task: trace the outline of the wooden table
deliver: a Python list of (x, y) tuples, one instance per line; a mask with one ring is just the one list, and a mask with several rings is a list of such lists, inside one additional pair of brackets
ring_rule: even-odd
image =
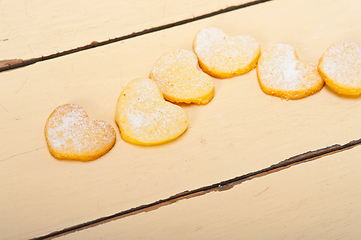
[[(200, 29), (211, 26), (219, 28), (230, 35), (250, 35), (259, 41), (263, 50), (275, 43), (287, 43), (295, 48), (300, 59), (316, 63), (330, 45), (341, 40), (349, 40), (361, 43), (361, 0), (336, 1), (332, 0), (216, 1), (162, 1), (158, 0), (122, 1), (85, 1), (81, 0), (45, 1), (0, 0), (0, 61), (0, 137), (0, 239), (58, 238), (63, 239), (361, 239), (361, 98), (340, 96), (326, 86), (319, 93), (301, 100), (287, 101), (264, 94), (259, 87), (255, 70), (241, 76), (222, 80), (214, 79), (216, 90), (214, 99), (207, 105), (182, 106), (189, 116), (189, 129), (177, 141), (153, 147), (142, 147), (123, 142), (114, 120), (115, 107), (118, 96), (127, 83), (135, 78), (148, 76), (153, 65), (160, 56), (173, 49), (192, 50), (193, 37)], [(96, 161), (86, 163), (56, 160), (49, 154), (44, 137), (44, 125), (51, 111), (64, 103), (74, 103), (83, 107), (90, 117), (107, 121), (117, 130), (117, 143), (110, 152)]]

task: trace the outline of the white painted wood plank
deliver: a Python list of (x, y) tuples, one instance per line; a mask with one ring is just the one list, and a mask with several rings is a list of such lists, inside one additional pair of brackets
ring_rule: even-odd
[(351, 150), (324, 157), (245, 182), (226, 191), (209, 193), (205, 195), (180, 201), (153, 211), (141, 213), (113, 221), (66, 235), (59, 238), (60, 240), (73, 239), (231, 239), (327, 239), (361, 239), (361, 233), (361, 163), (359, 159), (361, 152), (361, 147), (359, 146)]
[(338, 143), (342, 144), (360, 138), (361, 104), (360, 99), (339, 96), (326, 87), (316, 95), (297, 101), (284, 101), (264, 94), (259, 88), (255, 71), (240, 77), (224, 80), (215, 80), (217, 94), (210, 104), (203, 106), (183, 106), (190, 118), (190, 127), (182, 137), (171, 143), (154, 147), (140, 147), (125, 143), (119, 136), (115, 147), (101, 159), (88, 163), (64, 162), (55, 160), (47, 151), (43, 130), (46, 120), (53, 109), (64, 103), (75, 103), (81, 105), (91, 117), (108, 121), (115, 127), (114, 116), (116, 100), (126, 84), (136, 77), (147, 76), (156, 60), (163, 54), (175, 48), (192, 50), (192, 41), (197, 31), (204, 27), (211, 26), (219, 27), (230, 35), (249, 34), (260, 42), (263, 50), (273, 43), (288, 43), (295, 47), (301, 60), (310, 61), (316, 63), (328, 46), (337, 41), (345, 39), (361, 42), (361, 24), (357, 20), (361, 13), (360, 1), (300, 1), (277, 1), (266, 3), (152, 34), (39, 63), (24, 68), (0, 73), (0, 192), (0, 214), (2, 218), (0, 229), (3, 238), (22, 239), (41, 235), (165, 198), (186, 190), (191, 190), (264, 168), (295, 155)]
[(30, 1), (16, 0), (1, 0), (0, 5), (0, 60), (7, 59), (26, 59), (44, 56), (90, 44), (93, 41), (103, 41), (151, 28), (202, 15), (232, 6), (246, 3), (252, 0), (241, 0), (204, 0), (200, 1), (184, 0), (155, 0), (119, 1), (105, 0), (101, 1), (95, 0), (65, 0), (61, 1), (51, 0), (34, 0)]

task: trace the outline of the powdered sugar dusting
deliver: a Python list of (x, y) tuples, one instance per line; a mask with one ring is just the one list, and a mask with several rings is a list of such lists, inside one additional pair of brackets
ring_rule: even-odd
[(257, 70), (258, 78), (262, 89), (265, 93), (287, 99), (299, 99), (314, 94), (322, 89), (324, 83), (318, 72), (315, 64), (298, 60), (294, 48), (286, 44), (275, 44), (268, 48), (261, 56), (258, 63)]
[(294, 48), (286, 44), (277, 44), (272, 46), (263, 53), (259, 61), (258, 66), (258, 73), (261, 80), (263, 84), (270, 88), (280, 90), (287, 91), (292, 90), (296, 90), (300, 89), (304, 87), (304, 83), (300, 82), (302, 75), (302, 70), (297, 67), (299, 62), (297, 59)]
[(46, 137), (51, 148), (61, 156), (65, 158), (69, 155), (81, 156), (85, 155), (87, 156), (92, 154), (93, 152), (100, 151), (102, 148), (112, 146), (115, 140), (115, 131), (107, 122), (91, 119), (89, 119), (84, 109), (77, 105), (73, 104), (67, 104), (61, 106), (54, 110), (47, 121), (45, 130)]
[(295, 83), (300, 76), (301, 75), (301, 71), (296, 69), (298, 61), (294, 60), (288, 60), (290, 61), (285, 61), (281, 66), (281, 70), (283, 77), (283, 81), (287, 82), (288, 83)]
[(125, 111), (128, 112), (128, 118), (130, 126), (136, 131), (138, 131), (147, 124), (147, 119), (144, 113), (144, 112), (137, 110), (132, 107), (128, 107), (130, 108), (126, 108)]
[(256, 40), (249, 36), (229, 36), (219, 29), (212, 27), (201, 29), (196, 36), (194, 44), (194, 50), (200, 61), (212, 71), (213, 70), (229, 73), (236, 72), (252, 63), (260, 50), (260, 45)]
[(321, 71), (330, 78), (334, 80), (338, 84), (339, 84), (354, 88), (361, 88), (361, 45), (354, 42), (348, 41), (342, 41), (333, 45), (327, 49), (320, 62), (320, 66)]
[(166, 98), (169, 96), (172, 100), (179, 100), (179, 102), (192, 102), (192, 99), (198, 99), (205, 95), (209, 95), (214, 89), (214, 84), (212, 78), (200, 70), (197, 57), (194, 53), (190, 51), (178, 49), (167, 53), (158, 60), (151, 71), (150, 78), (156, 81)]
[(116, 120), (120, 129), (122, 136), (131, 141), (136, 140), (132, 143), (152, 144), (164, 142), (173, 139), (177, 137), (186, 130), (188, 123), (188, 117), (184, 110), (178, 106), (165, 101), (157, 85), (153, 80), (144, 78), (134, 80), (128, 84), (121, 94), (118, 100), (116, 115)]

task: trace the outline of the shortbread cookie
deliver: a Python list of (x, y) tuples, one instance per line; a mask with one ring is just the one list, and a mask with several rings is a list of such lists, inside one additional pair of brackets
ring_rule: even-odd
[(116, 139), (116, 133), (113, 127), (109, 123), (100, 120), (90, 119), (87, 115), (84, 109), (77, 105), (73, 104), (65, 104), (57, 108), (52, 112), (47, 121), (45, 127), (45, 136), (50, 153), (56, 158), (66, 160), (88, 161), (97, 159), (108, 152), (114, 146)]
[(341, 94), (350, 95), (359, 95), (361, 92), (361, 45), (354, 42), (348, 41), (341, 41), (329, 47), (321, 58), (319, 62), (318, 69), (320, 74), (328, 86), (337, 92)]
[(194, 51), (198, 58), (199, 64), (203, 71), (212, 76), (218, 78), (228, 78), (246, 73), (255, 68), (261, 53), (260, 44), (253, 38), (249, 36), (227, 36), (222, 30), (212, 27), (201, 29), (196, 35), (193, 44)]
[(324, 82), (318, 72), (315, 64), (299, 61), (294, 48), (286, 44), (275, 44), (268, 48), (261, 56), (258, 62), (257, 71), (258, 78), (261, 89), (267, 94), (279, 97), (283, 99), (298, 99), (306, 97), (316, 93), (322, 89)]
[(185, 103), (206, 104), (214, 97), (214, 86), (213, 79), (209, 76), (201, 71), (199, 67), (196, 55), (190, 51), (177, 49), (165, 54), (157, 61), (152, 70), (150, 76), (152, 80), (156, 81), (162, 92), (163, 92), (164, 98), (170, 101), (178, 103)]
[(122, 138), (127, 142), (140, 145), (154, 145), (164, 143), (178, 138), (188, 127), (188, 117), (185, 111), (180, 107), (164, 100), (162, 93), (156, 83), (152, 80), (148, 78), (139, 78), (129, 82), (120, 95), (117, 104), (115, 119), (120, 131)]

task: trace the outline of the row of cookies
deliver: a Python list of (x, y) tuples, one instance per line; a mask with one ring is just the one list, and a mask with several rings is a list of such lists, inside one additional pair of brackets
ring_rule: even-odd
[(329, 47), (321, 58), (318, 65), (303, 61), (299, 61), (295, 50), (292, 46), (285, 44), (276, 44), (271, 46), (261, 54), (259, 45), (252, 37), (246, 36), (229, 36), (219, 29), (213, 27), (202, 29), (196, 36), (193, 44), (195, 53), (199, 60), (199, 64), (203, 71), (216, 78), (227, 78), (239, 75), (247, 72), (257, 66), (257, 74), (259, 83), (262, 90), (267, 94), (276, 96), (285, 99), (300, 99), (316, 93), (322, 89), (324, 82), (338, 93), (349, 95), (359, 95), (361, 91), (361, 46), (355, 42), (343, 41), (337, 43)]
[(194, 42), (194, 48), (195, 52), (178, 49), (169, 52), (160, 57), (154, 65), (148, 78), (135, 79), (126, 86), (118, 100), (115, 120), (120, 130), (121, 137), (128, 142), (140, 145), (154, 145), (164, 143), (176, 139), (188, 128), (188, 117), (185, 111), (178, 106), (171, 103), (208, 104), (214, 97), (215, 88), (212, 77), (223, 78), (235, 76), (249, 71), (255, 67), (260, 55), (260, 46), (255, 39), (248, 36), (237, 37), (231, 46), (224, 44), (225, 35), (221, 30), (214, 28), (208, 28), (200, 31), (196, 36)]
[[(319, 92), (324, 87), (324, 82), (337, 92), (346, 95), (359, 95), (361, 91), (360, 71), (361, 67), (361, 46), (355, 42), (341, 41), (329, 47), (320, 60), (318, 65), (303, 61), (299, 61), (295, 50), (292, 46), (285, 44), (274, 44), (261, 54), (260, 45), (256, 40), (249, 36), (229, 36), (219, 29), (211, 27), (203, 29), (197, 33), (193, 43), (194, 53), (183, 50), (174, 50), (160, 57), (149, 77), (157, 82), (167, 100), (174, 102), (205, 104), (209, 102), (214, 92), (209, 79), (197, 71), (194, 66), (199, 64), (203, 72), (213, 77), (221, 79), (228, 78), (246, 73), (257, 66), (257, 74), (260, 87), (266, 94), (273, 95), (285, 99), (300, 99)], [(189, 97), (182, 96), (181, 93), (188, 95)]]
[(154, 145), (170, 141), (180, 136), (188, 128), (188, 118), (186, 112), (178, 106), (171, 103), (208, 104), (214, 97), (215, 88), (212, 77), (223, 78), (231, 77), (248, 72), (255, 67), (260, 55), (260, 45), (256, 40), (248, 36), (237, 37), (231, 46), (224, 44), (224, 40), (227, 36), (221, 30), (214, 28), (208, 28), (200, 31), (194, 41), (194, 52), (178, 49), (169, 52), (160, 57), (154, 65), (148, 78), (135, 79), (125, 87), (118, 100), (116, 114), (116, 122), (120, 130), (121, 137), (128, 142), (141, 145)]
[[(330, 62), (343, 58), (342, 63), (333, 64), (337, 68), (347, 68), (347, 73), (355, 75), (355, 71), (360, 68), (361, 55), (360, 46), (355, 43), (344, 41), (330, 47), (321, 59), (319, 69), (312, 63), (299, 61), (294, 48), (286, 44), (276, 44), (270, 47), (261, 56), (260, 44), (253, 38), (249, 36), (228, 36), (219, 29), (211, 27), (200, 30), (195, 37), (193, 44), (194, 52), (177, 49), (164, 54), (155, 64), (150, 74), (150, 79), (156, 82), (166, 100), (176, 103), (184, 103), (207, 104), (214, 96), (214, 85), (210, 76), (223, 79), (243, 74), (248, 72), (257, 66), (257, 73), (260, 86), (265, 93), (285, 99), (297, 99), (306, 97), (321, 90), (324, 85), (324, 78), (327, 82), (334, 81), (335, 77), (327, 78), (329, 69)], [(164, 139), (154, 139), (160, 134), (148, 134), (142, 138), (138, 127), (133, 117), (135, 109), (140, 109), (133, 102), (130, 109), (126, 103), (126, 97), (121, 95), (119, 98), (116, 116), (116, 121), (121, 131), (122, 138), (129, 142), (142, 145), (151, 145), (165, 142), (173, 139), (180, 135), (186, 127), (184, 120), (181, 128), (179, 124), (177, 129), (183, 129), (174, 135), (163, 133)], [(166, 130), (167, 126), (160, 126), (149, 114), (149, 121), (141, 121), (153, 126), (143, 132), (149, 133), (149, 129)], [(359, 87), (353, 85), (357, 80), (348, 82), (352, 89), (350, 92), (345, 85), (345, 94), (352, 94), (361, 91), (361, 80), (359, 80)], [(341, 49), (341, 53), (335, 54), (334, 48)], [(350, 62), (356, 62), (356, 67), (351, 65)], [(131, 85), (135, 84), (141, 80), (135, 80)], [(323, 74), (321, 78), (319, 71)], [(141, 103), (142, 108), (145, 103)]]
[[(219, 29), (215, 28), (205, 28), (198, 32), (193, 42), (194, 52), (177, 49), (163, 55), (155, 64), (148, 78), (141, 78), (131, 81), (123, 90), (118, 99), (115, 116), (116, 123), (119, 128), (122, 139), (130, 143), (141, 145), (154, 145), (164, 143), (175, 139), (185, 132), (188, 126), (188, 117), (186, 112), (179, 106), (172, 103), (207, 104), (213, 99), (215, 89), (212, 77), (219, 78), (228, 78), (246, 73), (257, 67), (257, 74), (260, 87), (265, 93), (287, 99), (297, 99), (309, 96), (321, 90), (325, 81), (330, 87), (343, 94), (359, 94), (361, 90), (361, 47), (356, 43), (344, 41), (330, 47), (322, 57), (318, 67), (311, 63), (299, 61), (294, 48), (285, 44), (277, 44), (272, 46), (261, 55), (260, 44), (250, 36), (229, 36)], [(115, 130), (107, 123), (89, 118), (81, 107), (73, 104), (66, 104), (55, 109), (46, 122), (45, 135), (50, 153), (56, 158), (61, 159), (87, 161), (96, 159), (108, 152), (115, 144), (116, 137)]]

